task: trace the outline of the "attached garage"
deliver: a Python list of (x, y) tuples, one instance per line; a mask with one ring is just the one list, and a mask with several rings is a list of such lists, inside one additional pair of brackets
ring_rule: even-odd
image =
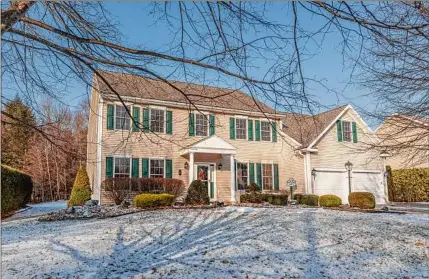
[[(337, 170), (315, 169), (313, 192), (318, 195), (333, 194), (339, 196), (342, 200), (343, 204), (347, 204), (349, 191), (348, 180), (348, 175), (347, 171)], [(364, 191), (373, 193), (376, 199), (376, 204), (385, 204), (384, 196), (383, 177), (380, 171), (363, 170), (361, 171), (352, 171), (352, 192), (360, 191)]]

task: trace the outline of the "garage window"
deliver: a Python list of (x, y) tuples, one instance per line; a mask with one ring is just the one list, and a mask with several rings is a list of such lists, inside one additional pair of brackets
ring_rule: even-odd
[(343, 140), (344, 141), (351, 142), (352, 140), (352, 135), (351, 122), (346, 121), (342, 121)]

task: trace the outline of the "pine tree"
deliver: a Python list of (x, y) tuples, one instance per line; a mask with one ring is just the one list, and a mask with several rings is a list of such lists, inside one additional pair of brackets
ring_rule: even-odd
[(29, 147), (29, 141), (34, 133), (33, 127), (36, 125), (36, 120), (31, 108), (23, 103), (20, 98), (16, 97), (14, 100), (7, 103), (4, 108), (4, 113), (2, 116), (2, 135), (1, 139), (2, 147), (2, 154), (1, 163), (22, 170), (25, 164), (25, 157)]
[(81, 167), (78, 171), (76, 175), (75, 181), (73, 187), (70, 197), (70, 199), (68, 202), (68, 207), (73, 206), (80, 205), (84, 205), (86, 201), (91, 199), (91, 191), (89, 179), (85, 168)]

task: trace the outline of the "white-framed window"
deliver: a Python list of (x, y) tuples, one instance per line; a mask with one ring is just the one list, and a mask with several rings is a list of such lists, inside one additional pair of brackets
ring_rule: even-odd
[(114, 172), (113, 177), (125, 178), (129, 178), (131, 174), (131, 158), (127, 157), (115, 157), (114, 160)]
[[(120, 130), (129, 130), (130, 128), (130, 117), (125, 107), (120, 105), (116, 105), (115, 108), (115, 129)], [(127, 106), (129, 112), (130, 111), (131, 111), (129, 106)]]
[(209, 129), (208, 120), (208, 115), (200, 114), (195, 114), (195, 135), (198, 136), (204, 136), (204, 137), (208, 135), (208, 127)]
[(262, 141), (271, 141), (271, 126), (269, 122), (267, 121), (261, 121), (261, 137)]
[(265, 190), (271, 190), (274, 188), (273, 185), (273, 165), (271, 164), (262, 164), (262, 185), (263, 183), (262, 189)]
[(352, 140), (352, 135), (351, 122), (347, 121), (342, 121), (342, 125), (343, 141), (351, 142)]
[(164, 133), (165, 129), (165, 110), (161, 109), (155, 109), (151, 108), (150, 111), (150, 129), (152, 132), (159, 133)]
[(236, 118), (235, 121), (235, 125), (236, 133), (235, 131), (236, 137), (236, 139), (247, 139), (247, 119), (243, 118)]
[(165, 160), (163, 159), (150, 159), (150, 170), (149, 177), (152, 178), (164, 178), (165, 172)]
[(243, 163), (237, 162), (236, 167), (237, 188), (239, 190), (245, 190), (248, 184), (248, 177), (249, 179), (248, 170), (248, 165), (247, 163)]

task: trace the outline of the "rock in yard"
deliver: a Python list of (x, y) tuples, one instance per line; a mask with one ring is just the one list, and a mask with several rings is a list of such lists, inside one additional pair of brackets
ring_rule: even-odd
[(98, 200), (89, 200), (85, 202), (85, 205), (88, 206), (97, 206), (99, 202)]
[(123, 209), (129, 208), (131, 204), (130, 203), (129, 201), (125, 200), (123, 200), (121, 204), (121, 208), (125, 208)]

